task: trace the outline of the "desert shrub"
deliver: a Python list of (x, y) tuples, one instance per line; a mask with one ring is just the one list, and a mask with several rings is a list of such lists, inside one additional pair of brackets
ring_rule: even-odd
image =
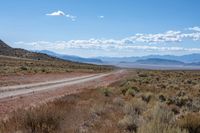
[(135, 96), (139, 91), (139, 90), (136, 86), (132, 86), (129, 81), (128, 83), (127, 81), (127, 84), (125, 86), (121, 87), (121, 91), (123, 95), (128, 95)]
[(116, 105), (120, 106), (124, 106), (125, 102), (122, 98), (118, 97), (117, 97), (113, 99), (113, 103)]
[(136, 93), (134, 89), (130, 88), (126, 91), (126, 95), (129, 95), (134, 97)]
[(144, 77), (142, 78), (147, 77), (149, 76), (145, 73), (138, 74), (139, 77)]
[(44, 72), (48, 72), (49, 71), (43, 68), (41, 71), (44, 73)]
[(159, 104), (155, 105), (155, 106), (153, 110), (152, 115), (153, 119), (162, 123), (166, 123), (169, 124), (172, 120), (174, 117), (174, 115), (172, 111), (166, 108)]
[(160, 105), (156, 105), (153, 111), (152, 115), (152, 119), (144, 124), (138, 128), (138, 133), (187, 133), (187, 131), (182, 129), (178, 127), (173, 125), (172, 122), (174, 116), (172, 111), (171, 113), (171, 111), (164, 108)]
[(21, 66), (20, 69), (24, 71), (27, 71), (29, 69), (27, 67), (23, 66)]
[(120, 128), (124, 130), (131, 131), (129, 132), (135, 131), (136, 131), (136, 130), (138, 126), (138, 124), (137, 126), (138, 122), (137, 119), (139, 119), (133, 116), (135, 115), (125, 115), (123, 119), (118, 122), (119, 129)]
[(188, 130), (189, 132), (190, 133), (199, 133), (200, 131), (200, 114), (198, 113), (189, 113), (183, 116), (183, 117), (178, 119), (177, 122), (178, 125), (182, 128), (184, 128)]
[(162, 102), (166, 101), (166, 99), (164, 95), (162, 94), (160, 94), (159, 97), (159, 101)]
[(179, 96), (181, 97), (177, 96), (176, 97), (172, 97), (167, 99), (166, 102), (166, 104), (170, 105), (173, 104), (177, 105), (179, 107), (188, 106), (192, 106), (192, 99), (191, 99), (187, 96)]
[[(57, 131), (58, 130), (59, 130), (60, 123), (62, 119), (63, 115), (63, 111), (62, 113), (56, 106), (46, 106), (46, 105), (39, 108), (31, 108), (27, 110), (19, 110), (15, 112), (14, 112), (13, 116), (6, 121), (1, 128), (4, 132), (5, 132), (7, 129), (9, 133), (11, 129), (15, 131), (20, 130), (23, 132), (29, 133), (47, 133), (51, 132), (52, 133)], [(2, 125), (3, 121), (1, 124)]]
[(177, 94), (178, 97), (185, 96), (187, 94), (183, 91), (178, 91)]
[(161, 123), (158, 121), (154, 120), (154, 121), (147, 123), (149, 124), (144, 124), (144, 125), (138, 128), (138, 132), (136, 133), (188, 133), (188, 131), (180, 128), (179, 127), (175, 127), (171, 126), (168, 124)]
[(102, 88), (102, 93), (105, 94), (103, 95), (107, 97), (111, 95), (111, 90), (108, 88)]
[(178, 106), (174, 105), (170, 105), (169, 108), (172, 112), (176, 115), (180, 113), (180, 108)]
[(142, 100), (146, 102), (147, 103), (149, 103), (153, 95), (152, 93), (146, 93), (141, 96)]
[(135, 98), (125, 104), (124, 109), (124, 113), (128, 115), (130, 115), (141, 114), (144, 110), (145, 112), (146, 107), (146, 103), (143, 101)]
[(95, 104), (90, 110), (90, 114), (93, 115), (98, 115), (99, 116), (105, 113), (105, 107), (102, 105)]
[(168, 105), (175, 104), (175, 98), (167, 98), (166, 101), (167, 106)]
[(188, 107), (188, 109), (194, 112), (199, 112), (200, 110), (200, 98), (198, 97), (199, 98), (194, 98), (192, 102), (190, 107)]

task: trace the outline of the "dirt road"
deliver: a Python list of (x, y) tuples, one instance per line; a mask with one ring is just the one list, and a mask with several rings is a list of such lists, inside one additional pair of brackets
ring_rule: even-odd
[(40, 83), (28, 84), (24, 85), (20, 85), (4, 87), (0, 87), (0, 99), (6, 98), (8, 97), (12, 97), (20, 95), (22, 95), (35, 92), (37, 91), (41, 91), (53, 89), (58, 89), (56, 88), (62, 87), (68, 85), (70, 85), (82, 83), (93, 80), (109, 75), (110, 73), (106, 74), (94, 74), (86, 76), (77, 77), (73, 78), (69, 78), (60, 80), (51, 81)]
[(0, 118), (5, 117), (5, 115), (20, 108), (26, 108), (32, 106), (36, 106), (44, 103), (50, 101), (54, 100), (63, 96), (81, 92), (87, 89), (94, 89), (101, 86), (106, 86), (126, 76), (127, 72), (128, 71), (120, 70), (119, 71), (115, 71), (110, 73), (96, 74), (83, 75), (78, 77), (69, 78), (69, 77), (57, 80), (48, 81), (40, 83), (35, 83), (19, 85), (12, 86), (0, 87)]

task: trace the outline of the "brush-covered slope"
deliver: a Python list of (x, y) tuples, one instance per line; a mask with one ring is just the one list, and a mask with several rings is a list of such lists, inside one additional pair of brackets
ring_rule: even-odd
[(22, 58), (25, 58), (37, 60), (58, 60), (57, 58), (49, 56), (45, 54), (32, 52), (27, 50), (17, 48), (13, 48), (11, 47), (1, 40), (0, 41), (0, 55), (6, 56), (10, 56)]

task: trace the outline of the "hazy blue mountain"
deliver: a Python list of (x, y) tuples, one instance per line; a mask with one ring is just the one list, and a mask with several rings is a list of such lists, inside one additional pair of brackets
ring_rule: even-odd
[(171, 66), (200, 66), (200, 54), (190, 54), (181, 56), (169, 55), (153, 55), (138, 57), (104, 57), (88, 58), (78, 57), (80, 56), (67, 55), (59, 54), (51, 51), (45, 50), (41, 50), (43, 51), (38, 51), (36, 52), (42, 53), (55, 57), (66, 60), (84, 63), (102, 64), (120, 66), (120, 67), (127, 66), (133, 66), (133, 67), (137, 65), (149, 65), (166, 66), (164, 65)]
[(185, 65), (185, 63), (180, 61), (172, 60), (165, 59), (155, 58), (151, 58), (147, 59), (138, 60), (134, 63), (140, 64), (144, 64), (159, 65)]
[(193, 66), (200, 66), (200, 62), (193, 62), (195, 63), (190, 63), (186, 65)]
[(85, 58), (77, 56), (69, 55), (60, 54), (50, 51), (46, 50), (42, 50), (40, 51), (35, 51), (37, 52), (46, 54), (52, 56), (66, 60), (78, 62), (85, 63), (86, 63), (101, 64), (102, 64), (102, 63), (101, 59), (93, 58)]
[(168, 55), (153, 55), (142, 57), (145, 58), (157, 58), (162, 59), (175, 60), (187, 63), (200, 62), (200, 54), (195, 53), (193, 54), (184, 55), (180, 56)]
[(115, 63), (115, 64), (123, 62), (129, 62), (127, 63), (136, 62), (138, 60), (142, 60), (152, 58), (162, 59), (169, 60), (174, 60), (186, 63), (191, 63), (200, 62), (200, 54), (196, 53), (192, 54), (184, 55), (181, 56), (169, 55), (153, 55), (138, 57), (97, 57), (100, 59), (104, 62), (111, 63)]

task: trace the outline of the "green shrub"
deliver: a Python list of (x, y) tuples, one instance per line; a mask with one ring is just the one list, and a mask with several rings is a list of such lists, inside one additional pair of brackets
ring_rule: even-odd
[(111, 92), (109, 88), (103, 88), (102, 91), (105, 97), (106, 96), (107, 97), (111, 95)]

